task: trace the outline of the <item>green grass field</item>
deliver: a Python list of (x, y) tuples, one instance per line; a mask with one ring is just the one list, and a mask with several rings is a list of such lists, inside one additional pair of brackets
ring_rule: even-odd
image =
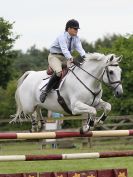
[[(86, 170), (97, 169), (118, 168), (127, 168), (128, 170), (129, 177), (133, 177), (133, 157), (126, 157), (119, 158), (121, 157), (117, 158), (113, 158), (97, 159), (67, 160), (63, 160), (53, 161), (55, 160), (47, 161), (33, 161), (7, 162), (0, 162), (0, 174), (5, 173), (13, 173), (32, 172), (40, 172), (53, 171), (57, 172), (62, 171)], [(118, 139), (111, 141), (110, 140), (108, 145), (99, 143), (101, 145), (93, 146), (92, 148), (88, 148), (82, 149), (79, 144), (78, 146), (77, 144), (76, 148), (70, 149), (50, 149), (49, 145), (46, 149), (41, 150), (39, 143), (34, 142), (34, 143), (29, 142), (5, 143), (0, 143), (0, 155), (13, 155), (18, 154), (16, 155), (35, 154), (55, 154), (70, 153), (91, 152), (107, 151), (128, 150), (133, 150), (133, 146), (130, 142), (130, 144), (123, 142), (123, 144), (115, 143), (120, 140)]]

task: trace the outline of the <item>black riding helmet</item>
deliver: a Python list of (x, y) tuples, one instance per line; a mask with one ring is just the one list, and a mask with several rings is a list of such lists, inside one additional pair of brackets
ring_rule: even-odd
[(69, 20), (66, 24), (65, 30), (66, 30), (67, 32), (68, 28), (73, 28), (80, 29), (79, 24), (80, 23), (76, 20), (73, 19)]

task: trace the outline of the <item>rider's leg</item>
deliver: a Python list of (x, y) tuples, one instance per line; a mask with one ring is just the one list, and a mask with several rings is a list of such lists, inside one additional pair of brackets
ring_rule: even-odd
[(43, 103), (45, 100), (48, 94), (53, 88), (56, 84), (57, 83), (59, 82), (60, 78), (60, 77), (55, 74), (57, 73), (54, 73), (50, 79), (44, 91), (43, 90), (40, 96), (40, 101)]
[(45, 100), (48, 94), (59, 81), (61, 76), (62, 67), (62, 63), (60, 59), (58, 58), (57, 57), (57, 56), (50, 54), (48, 58), (48, 61), (50, 66), (54, 71), (55, 72), (50, 79), (44, 91), (43, 90), (40, 96), (40, 101), (43, 103)]

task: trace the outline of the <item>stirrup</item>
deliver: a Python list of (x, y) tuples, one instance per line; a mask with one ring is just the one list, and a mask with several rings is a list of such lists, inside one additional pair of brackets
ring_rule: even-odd
[(47, 96), (47, 92), (43, 91), (42, 92), (40, 96), (40, 100), (43, 104), (44, 102), (45, 101)]

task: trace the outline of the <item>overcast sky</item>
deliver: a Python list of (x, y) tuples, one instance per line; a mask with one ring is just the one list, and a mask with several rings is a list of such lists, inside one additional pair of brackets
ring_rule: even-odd
[(41, 49), (45, 47), (49, 48), (51, 44), (60, 33), (64, 31), (65, 25), (68, 20), (73, 18), (79, 21), (80, 25), (79, 35), (81, 39), (85, 39), (89, 42), (93, 42), (97, 39), (102, 37), (108, 34), (122, 34), (133, 33), (133, 0), (0, 0), (0, 17), (2, 17), (6, 20), (8, 20), (11, 22), (15, 22), (13, 32), (20, 35), (20, 39), (17, 40), (15, 44), (15, 49), (20, 49), (25, 51), (33, 45), (36, 44), (37, 48)]

